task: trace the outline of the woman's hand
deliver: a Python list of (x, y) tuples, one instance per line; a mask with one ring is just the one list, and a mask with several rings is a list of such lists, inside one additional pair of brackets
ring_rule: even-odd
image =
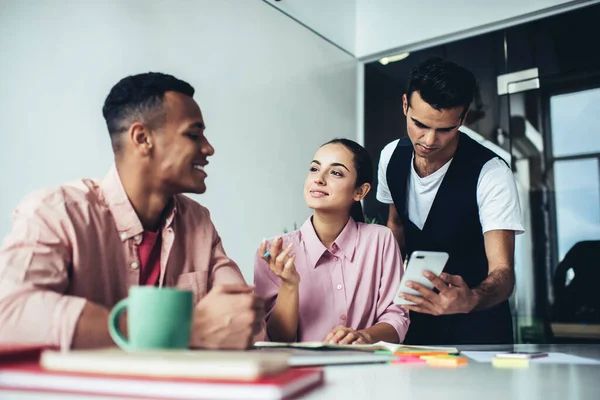
[(267, 253), (267, 243), (266, 239), (261, 242), (259, 250), (261, 255), (261, 258), (267, 262), (272, 272), (278, 276), (281, 280), (281, 284), (291, 288), (295, 288), (299, 285), (300, 277), (295, 267), (295, 254), (289, 255), (293, 247), (293, 243), (291, 241), (283, 250), (283, 239), (279, 237), (274, 239)]
[(334, 344), (370, 344), (374, 342), (368, 333), (364, 331), (357, 331), (351, 328), (340, 325), (332, 330), (325, 338), (324, 341), (325, 343)]

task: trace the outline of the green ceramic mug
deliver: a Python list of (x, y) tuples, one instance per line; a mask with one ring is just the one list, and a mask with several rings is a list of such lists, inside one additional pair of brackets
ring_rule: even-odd
[[(118, 302), (111, 311), (108, 322), (109, 332), (112, 338), (118, 346), (125, 350), (162, 349), (184, 349), (189, 347), (193, 308), (193, 293), (189, 291), (184, 291), (171, 288), (159, 288), (148, 286), (135, 286), (130, 288), (128, 297)], [(119, 331), (119, 316), (127, 309), (127, 317), (128, 339)]]

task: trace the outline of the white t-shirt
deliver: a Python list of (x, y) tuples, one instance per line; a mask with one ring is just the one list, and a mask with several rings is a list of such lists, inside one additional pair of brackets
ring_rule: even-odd
[[(516, 183), (512, 172), (500, 158), (496, 157), (490, 160), (483, 166), (478, 180), (477, 191), (477, 201), (483, 233), (493, 230), (513, 230), (517, 234), (523, 233), (522, 218)], [(414, 167), (414, 154), (413, 156), (408, 191), (408, 217), (419, 229), (423, 229), (426, 220), (438, 190), (451, 163), (452, 159), (434, 173), (422, 178), (418, 175)], [(387, 168), (392, 155), (397, 146), (399, 139), (388, 144), (381, 152), (378, 170), (378, 177), (377, 198), (381, 203), (392, 204), (393, 200), (387, 182)]]

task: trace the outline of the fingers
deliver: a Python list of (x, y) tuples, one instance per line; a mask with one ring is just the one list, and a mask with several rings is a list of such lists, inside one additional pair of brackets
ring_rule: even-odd
[(271, 259), (275, 260), (278, 256), (281, 250), (282, 245), (284, 240), (280, 237), (276, 237), (272, 242), (269, 250), (270, 256)]
[(342, 325), (340, 325), (335, 328), (331, 330), (329, 334), (327, 335), (323, 341), (325, 342), (329, 342), (337, 332), (341, 329), (345, 329), (346, 328)]
[(333, 332), (328, 333), (327, 335), (323, 340), (324, 343), (328, 343), (331, 339), (333, 336)]
[(281, 265), (282, 269), (285, 264), (289, 254), (293, 247), (293, 242), (290, 242), (281, 253), (277, 256), (275, 260), (278, 265)]
[(332, 338), (336, 332), (336, 330), (332, 330), (332, 331), (328, 333), (326, 337), (324, 338), (323, 342), (328, 343)]
[(346, 329), (341, 329), (337, 331), (330, 340), (329, 343), (336, 344), (340, 342), (347, 334), (347, 333)]
[(404, 307), (410, 311), (422, 313), (428, 314), (427, 313), (423, 307), (416, 305), (403, 305), (403, 307)]
[(215, 285), (211, 290), (211, 292), (221, 293), (228, 294), (235, 294), (252, 293), (255, 288), (253, 285), (249, 285), (242, 283), (237, 284), (233, 284)]
[(412, 302), (416, 304), (421, 304), (427, 301), (427, 300), (420, 296), (418, 296), (402, 292), (398, 294), (398, 297), (405, 299)]
[(422, 274), (433, 283), (434, 287), (440, 291), (441, 292), (447, 289), (448, 285), (442, 280), (429, 271), (426, 271)]
[[(408, 283), (407, 281), (407, 286), (415, 290), (419, 293), (426, 299), (430, 301), (435, 301), (435, 300), (438, 296), (436, 293), (429, 289), (415, 282), (409, 281)], [(408, 293), (404, 293), (402, 294), (406, 294)]]
[(364, 339), (364, 338), (360, 336), (361, 337), (359, 337), (350, 344), (367, 344), (367, 343)]
[(443, 281), (453, 286), (461, 287), (466, 286), (466, 284), (461, 276), (457, 275), (453, 275), (445, 273), (441, 273), (440, 277)]
[(265, 239), (263, 239), (260, 244), (259, 249), (260, 258), (268, 262), (268, 256), (265, 257), (265, 253), (267, 252), (267, 240)]
[[(273, 242), (271, 246), (270, 253), (268, 257), (261, 257), (269, 262), (269, 266), (272, 272), (281, 277), (292, 256), (289, 255), (293, 248), (293, 242), (291, 242), (283, 249), (283, 238), (276, 238)], [(290, 262), (293, 263), (293, 260)]]
[(409, 310), (417, 312), (422, 313), (434, 315), (440, 315), (440, 311), (438, 309), (437, 305), (421, 297), (408, 294), (402, 292), (399, 296), (416, 304), (413, 305), (402, 305)]
[(283, 270), (283, 274), (285, 277), (289, 277), (293, 275), (296, 271), (295, 266), (295, 254), (291, 256), (290, 256), (285, 263)]
[(357, 340), (359, 336), (355, 331), (351, 330), (349, 330), (345, 336), (339, 341), (339, 344), (350, 344)]

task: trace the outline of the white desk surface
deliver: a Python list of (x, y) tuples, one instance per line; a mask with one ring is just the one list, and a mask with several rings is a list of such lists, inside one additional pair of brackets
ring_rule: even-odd
[[(326, 367), (325, 385), (300, 397), (300, 399), (366, 399), (370, 400), (397, 399), (401, 400), (418, 399), (497, 400), (513, 399), (534, 400), (538, 399), (549, 400), (555, 399), (566, 400), (600, 399), (600, 365), (532, 364), (526, 369), (497, 369), (488, 363), (480, 363), (470, 360), (467, 367), (454, 369), (444, 368), (435, 368), (419, 365), (393, 365), (385, 364)], [(516, 345), (517, 350), (536, 350), (548, 352), (560, 352), (600, 360), (600, 345)], [(15, 392), (0, 392), (0, 400), (56, 400), (60, 399), (79, 400), (88, 397)], [(511, 350), (513, 346), (457, 346), (461, 350), (504, 351)]]

